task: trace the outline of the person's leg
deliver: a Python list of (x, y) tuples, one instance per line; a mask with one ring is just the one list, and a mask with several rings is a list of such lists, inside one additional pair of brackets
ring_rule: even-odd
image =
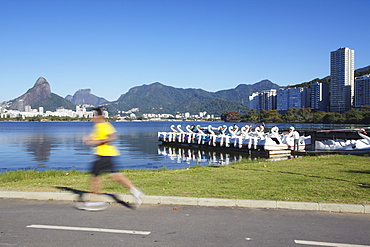
[[(104, 160), (101, 156), (97, 156), (94, 161), (92, 167), (91, 171), (92, 176), (89, 181), (89, 192), (91, 193), (98, 194), (102, 193), (102, 183), (100, 175), (103, 170), (104, 166)], [(104, 201), (102, 201), (94, 202), (89, 200), (88, 201), (84, 201), (82, 205), (77, 205), (75, 206), (79, 209), (91, 211), (97, 211), (106, 209), (106, 205)]]
[[(107, 207), (106, 203), (103, 201), (93, 201), (87, 200), (89, 201), (85, 201), (82, 203), (77, 203), (76, 206), (78, 209), (90, 211), (98, 211), (106, 209)], [(95, 177), (91, 177), (89, 181), (89, 187), (90, 193), (95, 193), (93, 194), (101, 193), (101, 187), (102, 189), (101, 183), (102, 185), (101, 180), (99, 176), (93, 176)]]
[(129, 178), (124, 175), (125, 174), (120, 173), (116, 172), (118, 173), (113, 173), (109, 175), (112, 180), (120, 183), (124, 186), (129, 189), (131, 193), (134, 197), (136, 201), (136, 207), (138, 207), (140, 206), (142, 202), (142, 198), (144, 195), (141, 191), (136, 188)]
[(134, 188), (135, 188), (135, 187), (129, 178), (127, 178), (124, 174), (120, 173), (116, 172), (118, 173), (112, 173), (109, 175), (112, 180), (116, 182), (120, 183), (124, 186), (129, 189)]
[(102, 189), (102, 184), (101, 180), (99, 176), (95, 176), (90, 179), (90, 183), (89, 190), (90, 188), (90, 193), (101, 193)]
[(294, 142), (294, 149), (292, 150), (296, 151), (296, 148), (297, 144), (295, 139)]
[(90, 179), (89, 187), (90, 193), (101, 193), (102, 186), (100, 176), (101, 170), (103, 166), (104, 162), (104, 161), (101, 156), (97, 156), (95, 159), (91, 172), (92, 176)]
[(295, 140), (294, 141), (294, 150), (298, 151), (299, 149), (299, 140), (297, 139)]

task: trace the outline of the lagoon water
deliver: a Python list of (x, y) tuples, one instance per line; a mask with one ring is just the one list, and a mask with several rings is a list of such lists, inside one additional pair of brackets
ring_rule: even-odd
[[(31, 169), (40, 170), (49, 170), (53, 169), (64, 170), (76, 169), (83, 171), (88, 171), (91, 164), (92, 154), (91, 147), (83, 144), (82, 137), (92, 131), (92, 123), (88, 122), (0, 122), (0, 172)], [(226, 124), (223, 122), (112, 122), (116, 128), (120, 139), (114, 142), (122, 154), (117, 159), (117, 166), (121, 169), (159, 169), (163, 168), (178, 169), (197, 165), (224, 164), (247, 157), (239, 154), (219, 153), (211, 151), (204, 151), (193, 149), (167, 147), (160, 145), (157, 139), (157, 131), (168, 131), (171, 124), (181, 124), (184, 129), (187, 124), (199, 124), (203, 126), (211, 125), (216, 127)], [(355, 126), (311, 125), (300, 124), (294, 126), (299, 129), (310, 128), (324, 129), (361, 127)], [(291, 124), (278, 124), (279, 129), (288, 129)], [(266, 124), (267, 130), (275, 124)], [(240, 127), (247, 123), (237, 123)], [(226, 123), (231, 126), (234, 123)]]

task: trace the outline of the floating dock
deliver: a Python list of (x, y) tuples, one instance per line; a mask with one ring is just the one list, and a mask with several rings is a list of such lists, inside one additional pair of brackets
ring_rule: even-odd
[(362, 138), (358, 133), (359, 130), (363, 129), (369, 133), (370, 131), (370, 127), (366, 127), (362, 128), (345, 129), (325, 130), (303, 130), (300, 132), (304, 135), (308, 135), (311, 136), (312, 144), (316, 141), (331, 140), (337, 139), (350, 140), (355, 140), (362, 139)]

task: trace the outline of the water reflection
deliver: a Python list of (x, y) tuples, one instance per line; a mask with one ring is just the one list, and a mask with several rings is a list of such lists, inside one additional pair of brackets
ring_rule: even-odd
[(249, 160), (264, 159), (268, 161), (272, 161), (285, 160), (298, 157), (299, 156), (285, 155), (279, 155), (267, 157), (262, 154), (256, 154), (248, 152), (244, 153), (240, 152), (216, 151), (211, 149), (203, 148), (205, 149), (194, 148), (182, 146), (177, 146), (162, 144), (158, 145), (158, 155), (164, 156), (178, 164), (199, 165), (225, 165), (245, 159)]
[(127, 133), (119, 134), (119, 138), (118, 142), (115, 143), (120, 150), (132, 152), (132, 151), (137, 152), (141, 152), (144, 154), (148, 154), (152, 155), (156, 154), (156, 150), (158, 143), (157, 136), (157, 132), (145, 133), (146, 132), (140, 133), (135, 132), (131, 133)]
[(51, 154), (51, 146), (52, 142), (50, 137), (46, 134), (41, 133), (35, 135), (24, 138), (22, 142), (25, 144), (27, 152), (35, 156), (34, 159), (35, 161), (42, 162), (44, 163), (48, 161)]
[(182, 163), (191, 164), (193, 161), (197, 164), (206, 165), (211, 164), (222, 165), (226, 165), (240, 160), (250, 158), (248, 155), (237, 154), (235, 153), (221, 152), (184, 147), (179, 147), (163, 145), (158, 145), (158, 154), (167, 157), (171, 160), (176, 161), (176, 163)]

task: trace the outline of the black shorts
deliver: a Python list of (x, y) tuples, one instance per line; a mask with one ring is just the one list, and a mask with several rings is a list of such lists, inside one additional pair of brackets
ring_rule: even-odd
[(95, 177), (98, 176), (104, 172), (110, 172), (112, 173), (117, 172), (114, 165), (114, 157), (110, 156), (96, 156), (96, 160), (93, 162), (93, 166), (91, 172)]

